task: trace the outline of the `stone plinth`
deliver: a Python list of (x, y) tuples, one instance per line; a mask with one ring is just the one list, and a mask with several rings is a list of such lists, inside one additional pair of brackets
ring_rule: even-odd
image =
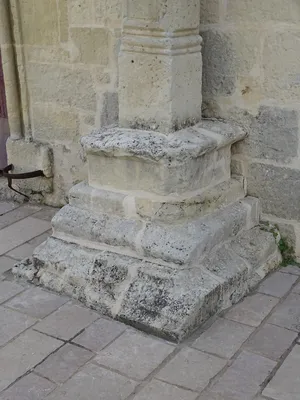
[(92, 134), (82, 140), (89, 163), (89, 182), (77, 185), (70, 191), (70, 205), (64, 207), (52, 220), (53, 236), (35, 250), (32, 262), (25, 263), (18, 268), (17, 273), (56, 291), (69, 294), (105, 314), (151, 332), (176, 340), (181, 340), (214, 313), (239, 300), (271, 269), (279, 262), (280, 256), (272, 234), (259, 230), (259, 200), (245, 197), (243, 181), (230, 177), (230, 145), (245, 136), (240, 129), (220, 122), (203, 121), (192, 128), (188, 128), (173, 134), (165, 135), (154, 132), (115, 128)]

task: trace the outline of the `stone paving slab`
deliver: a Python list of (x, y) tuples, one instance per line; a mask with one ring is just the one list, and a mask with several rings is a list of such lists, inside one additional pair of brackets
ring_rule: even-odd
[(279, 327), (273, 325), (265, 324), (247, 343), (245, 347), (248, 350), (257, 353), (274, 360), (279, 360), (280, 358), (289, 348), (296, 339), (298, 335), (296, 334), (298, 333)]
[(225, 358), (230, 358), (239, 350), (242, 345), (251, 334), (255, 328), (243, 325), (238, 323), (234, 321), (230, 321), (225, 319), (219, 318), (213, 323), (211, 327), (204, 332), (193, 344), (193, 347)]
[(186, 388), (197, 391), (201, 391), (208, 385), (209, 381), (221, 371), (226, 366), (226, 361), (222, 359), (190, 348), (187, 348), (180, 351), (158, 374), (158, 378), (171, 384), (179, 385)]
[(66, 383), (60, 388), (51, 393), (46, 400), (97, 400), (101, 399), (110, 400), (125, 400), (134, 390), (138, 383), (114, 372), (93, 364), (87, 364), (82, 370), (77, 373)]
[(100, 364), (118, 371), (136, 380), (143, 380), (169, 356), (174, 351), (175, 347), (143, 334), (128, 330), (102, 351), (96, 356), (95, 361)]
[(16, 283), (12, 282), (4, 281), (5, 282), (0, 282), (0, 304), (3, 303), (11, 298), (16, 295), (23, 291), (24, 291), (24, 287)]
[(298, 266), (289, 266), (282, 268), (279, 272), (292, 274), (300, 276), (300, 267)]
[(1, 230), (0, 231), (0, 255), (4, 254), (23, 243), (25, 236), (28, 241), (29, 240), (47, 231), (51, 227), (49, 222), (47, 221), (40, 220), (36, 218), (28, 217), (9, 226)]
[(41, 364), (36, 367), (35, 371), (41, 375), (56, 383), (63, 383), (67, 381), (78, 369), (89, 361), (94, 355), (93, 353), (87, 350), (77, 346), (71, 344), (67, 344), (62, 347), (56, 352), (52, 354)]
[(134, 398), (134, 400), (190, 400), (194, 400), (198, 397), (198, 393), (180, 388), (157, 380), (153, 380), (140, 391)]
[[(6, 227), (31, 215), (41, 210), (41, 207), (29, 205), (24, 205), (14, 209), (10, 212), (5, 213), (5, 214), (0, 216), (0, 228), (1, 230)], [(28, 240), (24, 240), (25, 243)]]
[(300, 331), (300, 306), (299, 308), (300, 300), (300, 295), (294, 293), (290, 293), (286, 299), (278, 306), (268, 320), (268, 323), (280, 326), (289, 329), (293, 330), (299, 333)]
[(29, 330), (22, 334), (4, 347), (0, 349), (0, 391), (6, 388), (11, 384), (46, 358), (49, 354), (53, 352), (62, 345), (62, 342), (55, 339), (32, 330)]
[[(49, 221), (56, 210), (28, 205), (4, 204), (0, 202), (0, 238), (6, 237), (3, 246), (7, 251), (0, 256), (0, 400), (211, 400), (300, 400), (300, 394), (300, 346), (294, 343), (299, 342), (300, 322), (300, 269), (295, 266), (287, 267), (267, 278), (254, 293), (209, 323), (192, 337), (178, 346), (135, 330), (86, 308), (67, 298), (32, 286), (22, 281), (14, 282), (9, 270), (15, 262), (11, 257), (20, 257), (28, 254), (29, 250), (46, 240), (50, 234)], [(32, 224), (28, 229), (28, 217)]]
[(258, 292), (261, 293), (276, 297), (283, 297), (291, 288), (298, 278), (297, 276), (290, 274), (285, 274), (280, 272), (276, 272), (266, 279), (260, 284), (258, 288)]
[(14, 297), (14, 298), (7, 302), (6, 306), (10, 308), (27, 314), (32, 316), (36, 318), (43, 318), (59, 308), (69, 300), (68, 298), (56, 295), (46, 291), (39, 288), (31, 288)]
[(242, 302), (234, 306), (225, 314), (225, 318), (248, 325), (255, 327), (259, 326), (261, 323), (268, 315), (274, 307), (275, 307), (279, 300), (270, 296), (263, 295), (258, 293), (245, 298)]
[(36, 319), (29, 316), (25, 314), (17, 313), (19, 312), (12, 311), (0, 306), (0, 346), (2, 346), (34, 324), (36, 323)]
[(10, 388), (4, 391), (2, 396), (0, 396), (0, 400), (41, 400), (43, 399), (56, 388), (55, 384), (44, 378), (36, 375), (34, 373), (30, 373), (17, 381), (17, 383)]
[(276, 362), (270, 360), (264, 357), (248, 352), (242, 352), (232, 365), (225, 371), (223, 376), (218, 381), (211, 389), (211, 392), (219, 395), (223, 395), (232, 398), (232, 400), (252, 400), (257, 393), (259, 392), (261, 384), (266, 380), (268, 376), (276, 366)]
[(1, 274), (9, 270), (13, 267), (16, 262), (15, 260), (5, 256), (1, 256), (3, 257), (0, 257), (0, 274)]
[(263, 392), (263, 395), (270, 397), (275, 400), (299, 400), (300, 396), (300, 374), (299, 370), (300, 362), (300, 347), (298, 344), (288, 356), (271, 381)]
[(47, 334), (64, 340), (68, 340), (72, 338), (89, 325), (97, 319), (100, 318), (98, 314), (86, 308), (73, 304), (66, 304), (58, 310), (49, 316), (44, 319), (38, 324), (34, 328), (39, 331)]
[(126, 326), (117, 322), (102, 318), (101, 318), (92, 324), (73, 340), (73, 342), (82, 346), (95, 352), (99, 352), (100, 351), (119, 336), (119, 335), (125, 331)]

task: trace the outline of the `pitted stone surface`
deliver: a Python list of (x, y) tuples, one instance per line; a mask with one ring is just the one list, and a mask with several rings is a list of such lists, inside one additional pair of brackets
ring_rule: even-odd
[(195, 158), (215, 149), (242, 139), (245, 135), (241, 128), (217, 121), (203, 121), (196, 125), (171, 134), (166, 135), (155, 132), (135, 129), (113, 128), (94, 133), (82, 139), (82, 143), (87, 153), (111, 155), (115, 157), (120, 156), (133, 156), (152, 161), (159, 161), (165, 159), (173, 159), (180, 162), (186, 158)]
[[(230, 243), (216, 259), (213, 255), (203, 266), (190, 267), (153, 262), (146, 259), (80, 246), (52, 237), (39, 247), (33, 257), (33, 264), (25, 262), (15, 269), (17, 274), (31, 276), (37, 281), (51, 289), (71, 295), (107, 315), (117, 317), (122, 320), (175, 340), (181, 340), (217, 311), (227, 307), (241, 299), (253, 285), (253, 274), (256, 273), (257, 263), (253, 265), (230, 250)], [(244, 229), (251, 210), (251, 199), (247, 199), (244, 210), (244, 224), (240, 219), (240, 205), (235, 206), (237, 223), (233, 213), (226, 215), (226, 210), (222, 210), (215, 219), (216, 226), (210, 227), (216, 231), (215, 236), (206, 233), (205, 243), (207, 250), (214, 244), (218, 244), (220, 237), (237, 233), (239, 229)], [(267, 247), (262, 253), (259, 275), (261, 279), (276, 263), (269, 263), (269, 257), (275, 257), (275, 261), (279, 262), (278, 248)], [(255, 229), (258, 238), (255, 243), (265, 242), (265, 236), (273, 238), (273, 234)], [(252, 217), (254, 223), (256, 216)], [(220, 270), (221, 261), (223, 266)]]
[[(263, 298), (273, 298), (260, 294), (258, 303), (242, 303), (241, 313), (249, 317), (241, 323), (222, 318), (225, 325), (216, 323), (202, 333), (197, 340), (184, 342), (177, 347), (163, 340), (144, 335), (115, 321), (103, 318), (98, 314), (99, 319), (92, 323), (78, 334), (78, 322), (82, 327), (83, 316), (82, 307), (77, 307), (71, 318), (69, 313), (62, 313), (62, 318), (52, 317), (51, 326), (62, 331), (67, 325), (74, 342), (80, 346), (65, 343), (35, 331), (36, 325), (26, 329), (26, 321), (36, 322), (29, 314), (32, 308), (25, 307), (21, 313), (8, 307), (7, 301), (0, 306), (6, 311), (2, 319), (6, 322), (4, 333), (11, 342), (4, 342), (0, 350), (0, 400), (41, 400), (47, 398), (55, 400), (96, 399), (145, 400), (173, 399), (178, 400), (220, 400), (263, 399), (260, 393), (275, 400), (285, 400), (298, 393), (293, 374), (300, 366), (296, 357), (287, 354), (292, 346), (294, 350), (297, 332), (289, 330), (296, 323), (300, 306), (300, 296), (292, 290), (298, 291), (298, 280), (294, 288), (290, 289), (288, 299), (273, 309), (265, 306)], [(106, 285), (106, 302), (116, 294), (113, 284), (118, 275), (118, 285), (132, 286), (124, 279), (124, 274), (117, 273), (116, 265), (127, 265), (132, 280), (142, 278), (137, 271), (142, 268), (146, 285), (150, 276), (160, 271), (156, 279), (159, 285), (147, 287), (147, 299), (137, 298), (140, 305), (149, 311), (144, 316), (155, 318), (152, 306), (161, 307), (166, 291), (154, 292), (153, 288), (167, 288), (160, 279), (174, 279), (173, 291), (181, 281), (195, 286), (195, 290), (207, 290), (206, 283), (211, 281), (212, 287), (208, 290), (209, 308), (220, 301), (221, 291), (226, 298), (226, 304), (235, 296), (236, 302), (244, 292), (241, 288), (248, 283), (244, 266), (245, 260), (235, 257), (229, 245), (219, 253), (214, 262), (219, 266), (221, 260), (228, 257), (221, 268), (215, 268), (213, 277), (212, 272), (199, 274), (178, 270), (178, 280), (164, 267), (137, 260), (134, 268), (132, 258), (103, 251), (101, 258), (98, 250), (90, 250), (84, 255), (70, 243), (63, 264), (58, 240), (53, 238), (39, 248), (39, 252), (51, 246), (53, 253), (44, 252), (53, 261), (52, 270), (53, 276), (68, 274), (75, 269), (79, 275), (69, 281), (69, 290), (72, 295), (75, 282), (79, 284), (77, 293), (79, 298), (85, 293), (79, 286), (85, 287), (86, 293), (92, 288), (86, 282), (86, 269), (90, 272), (95, 291), (89, 293), (91, 304), (96, 305), (95, 293), (103, 297), (103, 289)], [(17, 293), (11, 292), (13, 296), (21, 297), (26, 293), (26, 305), (34, 302), (36, 289), (28, 289), (28, 285), (19, 280)], [(263, 323), (256, 327), (244, 325), (256, 316), (255, 320), (268, 319), (272, 313), (276, 318), (275, 323), (288, 325), (288, 329)], [(42, 270), (48, 286), (54, 283), (50, 274), (46, 277), (43, 263), (37, 263), (30, 273), (38, 275)], [(90, 351), (105, 355), (104, 363), (113, 363), (120, 372), (103, 365), (96, 365), (99, 358)], [(152, 371), (147, 379), (137, 382), (129, 377), (129, 373), (146, 375), (148, 367)], [(237, 351), (238, 359), (219, 369), (227, 361), (222, 357), (230, 357)], [(12, 276), (6, 273), (0, 277), (8, 286), (17, 284), (8, 281)], [(41, 373), (59, 382), (66, 381), (58, 387), (48, 379), (41, 377)], [(186, 288), (191, 300), (197, 300), (197, 292)], [(179, 318), (184, 318), (187, 311), (178, 304)], [(242, 262), (242, 276), (234, 273), (238, 266), (238, 259)], [(130, 332), (132, 345), (120, 340)], [(274, 364), (279, 370), (273, 379), (270, 371)], [(296, 270), (288, 267), (286, 274), (298, 275)], [(220, 292), (212, 290), (216, 282), (223, 288)], [(181, 386), (182, 382), (188, 386), (200, 385), (196, 390)], [(148, 347), (136, 338), (141, 336), (148, 342)], [(226, 275), (225, 264), (234, 266)], [(173, 350), (162, 355), (161, 347)], [(160, 343), (159, 348), (149, 347), (150, 343)], [(42, 321), (49, 323), (49, 318), (41, 315)], [(277, 283), (270, 279), (269, 290), (274, 282), (276, 291)], [(202, 350), (191, 349), (191, 345), (199, 346)], [(185, 363), (177, 361), (185, 354)], [(21, 287), (26, 291), (22, 294), (17, 294)], [(174, 308), (169, 310), (172, 315), (178, 311)], [(8, 381), (11, 386), (1, 391)], [(39, 376), (29, 370), (37, 369)], [(195, 354), (202, 357), (195, 362)], [(140, 349), (134, 355), (132, 348)], [(176, 305), (171, 298), (170, 305)], [(229, 289), (229, 284), (237, 289)], [(208, 310), (206, 301), (204, 310)], [(258, 237), (262, 231), (257, 230)], [(201, 377), (193, 380), (193, 376)], [(230, 248), (230, 258), (227, 252)], [(150, 357), (144, 356), (150, 352)]]
[(177, 264), (196, 263), (215, 246), (233, 237), (245, 229), (250, 229), (258, 223), (258, 216), (256, 212), (258, 205), (258, 200), (253, 198), (246, 198), (204, 217), (182, 222), (176, 225), (164, 224), (155, 221), (149, 222), (143, 222), (133, 218), (129, 219), (103, 213), (95, 213), (67, 205), (53, 218), (54, 235), (63, 239), (65, 235), (81, 240), (95, 242), (95, 247), (102, 244), (119, 247), (135, 252), (137, 257), (144, 256), (158, 259)]
[(190, 219), (196, 216), (202, 217), (218, 209), (226, 206), (245, 197), (245, 190), (242, 180), (236, 177), (207, 189), (188, 192), (182, 195), (177, 194), (166, 196), (161, 196), (146, 192), (132, 191), (129, 193), (122, 191), (112, 191), (108, 189), (98, 188), (91, 187), (87, 182), (82, 182), (74, 186), (69, 193), (69, 205), (95, 213), (106, 213), (128, 218), (148, 219), (173, 223), (174, 220), (181, 220)]

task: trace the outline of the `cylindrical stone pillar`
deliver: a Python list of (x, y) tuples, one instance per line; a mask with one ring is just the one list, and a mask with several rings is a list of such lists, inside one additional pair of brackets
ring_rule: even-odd
[(202, 74), (201, 39), (199, 32), (200, 10), (200, 0), (127, 0), (125, 10), (122, 38), (121, 50), (119, 58), (119, 73), (120, 127), (145, 129), (165, 133), (175, 131), (196, 123), (201, 119), (201, 101)]
[(9, 0), (0, 0), (0, 44), (5, 85), (7, 108), (8, 117), (10, 133), (10, 137), (14, 140), (22, 138), (22, 130), (20, 106), (20, 102), (16, 69), (16, 67), (11, 30), (9, 14)]

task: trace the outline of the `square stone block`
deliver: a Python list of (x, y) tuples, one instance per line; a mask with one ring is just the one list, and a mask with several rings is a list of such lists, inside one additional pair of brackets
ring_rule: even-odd
[(95, 322), (91, 325), (82, 333), (73, 340), (73, 342), (85, 347), (95, 352), (99, 352), (100, 351), (111, 342), (115, 340), (119, 335), (125, 331), (126, 326), (115, 321), (114, 321), (101, 318)]
[(257, 294), (247, 297), (240, 303), (231, 308), (225, 315), (225, 319), (226, 318), (255, 327), (260, 325), (263, 320), (272, 310), (276, 305), (278, 303), (278, 299), (268, 296), (261, 294)]
[(98, 314), (86, 308), (81, 307), (77, 305), (67, 304), (43, 320), (35, 327), (37, 330), (56, 337), (60, 338), (64, 340), (68, 340), (72, 338), (77, 334), (83, 329), (99, 318)]
[(185, 349), (180, 351), (157, 375), (158, 378), (168, 382), (168, 383), (178, 385), (192, 390), (199, 391), (203, 390), (208, 384), (210, 380), (220, 372), (222, 368), (226, 366), (226, 361), (217, 357), (206, 354), (190, 348)]
[(68, 297), (59, 296), (53, 293), (48, 292), (39, 288), (30, 288), (21, 294), (15, 297), (7, 303), (7, 306), (18, 311), (32, 316), (36, 318), (43, 318), (54, 311), (60, 307), (68, 301)]
[(135, 379), (140, 380), (144, 379), (156, 368), (164, 361), (164, 359), (174, 351), (174, 347), (168, 344), (153, 338), (134, 331), (126, 331), (116, 340), (102, 351), (95, 359), (96, 362), (107, 367), (112, 368)]
[(38, 376), (33, 373), (29, 373), (31, 374), (26, 375), (19, 380), (15, 383), (0, 396), (0, 400), (42, 400), (50, 393), (55, 389), (56, 385), (48, 380), (42, 377)]
[(193, 347), (206, 352), (212, 353), (225, 358), (231, 358), (239, 349), (242, 345), (248, 338), (254, 330), (254, 328), (243, 325), (236, 322), (223, 319), (218, 319), (193, 343)]
[(92, 364), (89, 364), (78, 372), (60, 388), (56, 390), (47, 397), (47, 400), (71, 400), (80, 399), (97, 400), (101, 399), (110, 400), (125, 400), (134, 390), (137, 384), (136, 382), (116, 373)]
[(61, 341), (55, 339), (32, 330), (29, 330), (18, 337), (4, 347), (0, 349), (0, 391), (6, 388), (10, 385), (17, 379), (33, 368), (39, 363), (45, 359), (49, 354), (53, 352), (62, 345)]
[(288, 348), (292, 345), (293, 341), (297, 339), (297, 333), (291, 331), (283, 328), (272, 325), (266, 324), (248, 341), (245, 347), (249, 350), (253, 352), (258, 353), (266, 357), (274, 360), (278, 360)]
[(89, 361), (93, 357), (93, 353), (89, 351), (71, 344), (67, 344), (56, 352), (52, 354), (41, 364), (36, 367), (35, 371), (41, 375), (49, 379), (54, 382), (59, 383), (63, 383), (69, 379), (78, 369)]

